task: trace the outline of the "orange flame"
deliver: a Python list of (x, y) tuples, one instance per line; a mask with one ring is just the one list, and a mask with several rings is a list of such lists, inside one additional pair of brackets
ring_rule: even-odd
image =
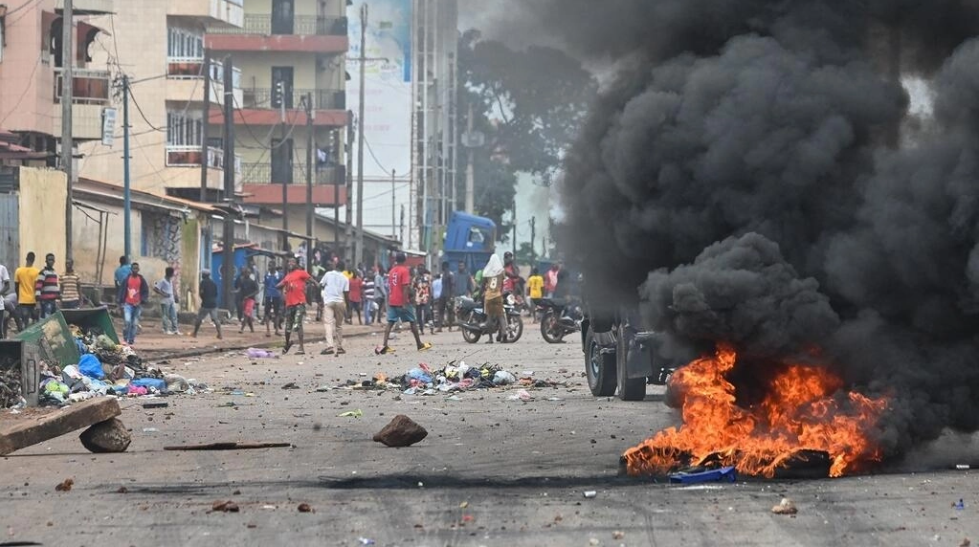
[(667, 473), (687, 464), (700, 465), (709, 460), (724, 466), (735, 466), (741, 474), (771, 478), (794, 457), (806, 450), (826, 452), (830, 459), (830, 476), (835, 477), (861, 470), (882, 458), (881, 448), (873, 439), (872, 432), (889, 403), (888, 397), (872, 398), (854, 392), (842, 393), (843, 381), (826, 368), (786, 363), (771, 382), (763, 401), (748, 408), (736, 404), (736, 388), (726, 377), (735, 367), (737, 355), (732, 347), (719, 346), (714, 356), (696, 360), (676, 372), (671, 381), (671, 392), (679, 398), (683, 424), (678, 428), (667, 428), (623, 455), (630, 475)]

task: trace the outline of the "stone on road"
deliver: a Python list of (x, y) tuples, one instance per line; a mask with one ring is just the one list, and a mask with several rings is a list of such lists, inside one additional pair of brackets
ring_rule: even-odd
[(114, 418), (90, 427), (79, 436), (84, 447), (92, 453), (124, 453), (132, 441), (132, 436), (120, 420)]
[(415, 422), (405, 415), (398, 415), (386, 426), (372, 438), (375, 442), (379, 442), (389, 447), (407, 447), (415, 444), (423, 440), (427, 437), (428, 433), (426, 429)]

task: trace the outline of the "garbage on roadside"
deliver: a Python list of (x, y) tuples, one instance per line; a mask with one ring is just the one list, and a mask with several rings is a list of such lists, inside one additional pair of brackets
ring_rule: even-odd
[(0, 409), (4, 409), (12, 407), (17, 407), (24, 400), (22, 394), (22, 372), (20, 364), (16, 359), (0, 358)]
[(787, 498), (783, 498), (779, 504), (774, 506), (771, 510), (772, 513), (782, 515), (794, 515), (798, 513), (798, 510), (794, 503), (791, 499)]

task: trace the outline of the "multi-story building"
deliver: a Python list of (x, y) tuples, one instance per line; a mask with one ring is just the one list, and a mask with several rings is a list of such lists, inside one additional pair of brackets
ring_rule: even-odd
[[(0, 8), (0, 27), (3, 35), (0, 41), (0, 126), (16, 134), (20, 145), (48, 153), (48, 166), (56, 166), (61, 135), (62, 45), (62, 24), (63, 0), (34, 0)], [(92, 22), (95, 16), (113, 12), (114, 0), (75, 0), (74, 7), (73, 51), (75, 55), (73, 84), (72, 134), (77, 143), (101, 139), (103, 112), (111, 104), (110, 73), (99, 62), (93, 62), (93, 53), (104, 36), (101, 25)]]
[[(237, 190), (241, 188), (241, 165), (238, 159), (226, 163), (220, 142), (210, 142), (205, 154), (203, 147), (206, 69), (211, 72), (210, 101), (219, 108), (224, 102), (223, 69), (219, 62), (205, 69), (204, 36), (206, 28), (240, 29), (243, 23), (242, 0), (127, 0), (116, 2), (114, 14), (94, 19), (95, 23), (110, 30), (111, 36), (101, 42), (93, 53), (96, 63), (112, 71), (117, 114), (115, 141), (111, 147), (99, 142), (81, 146), (80, 172), (83, 177), (121, 183), (124, 177), (122, 150), (122, 76), (128, 77), (130, 94), (130, 175), (133, 189), (199, 200), (203, 172), (205, 176), (205, 200), (216, 201), (223, 197), (225, 165), (237, 170)], [(234, 98), (241, 101), (240, 75), (236, 73)]]
[[(241, 27), (216, 26), (208, 28), (204, 43), (215, 59), (230, 58), (236, 68), (241, 70), (242, 98), (235, 113), (236, 153), (241, 156), (244, 203), (286, 210), (290, 230), (304, 233), (307, 172), (307, 150), (312, 142), (313, 205), (317, 207), (333, 207), (346, 201), (346, 173), (343, 150), (347, 123), (345, 56), (348, 50), (346, 0), (244, 0), (244, 18)], [(222, 134), (223, 114), (220, 108), (213, 107), (210, 118), (209, 138), (217, 144)]]

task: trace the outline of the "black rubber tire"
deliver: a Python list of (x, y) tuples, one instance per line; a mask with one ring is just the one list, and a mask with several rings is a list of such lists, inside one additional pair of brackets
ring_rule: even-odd
[[(466, 342), (470, 344), (474, 344), (478, 343), (482, 335), (478, 332), (469, 330), (460, 326), (463, 338)], [(470, 324), (473, 318), (471, 312), (469, 316), (464, 321), (459, 324)]]
[(548, 310), (541, 319), (541, 331), (543, 339), (550, 344), (558, 344), (563, 343), (564, 334), (553, 335), (548, 327), (551, 323), (558, 320), (553, 310)]
[(584, 361), (589, 387), (592, 394), (597, 397), (609, 397), (615, 394), (617, 387), (616, 355), (612, 353), (602, 354), (600, 346), (594, 342), (593, 331), (589, 328), (586, 335), (584, 348), (585, 352)]
[[(507, 332), (508, 336), (504, 341), (504, 343), (516, 343), (522, 336), (524, 328), (524, 324), (522, 318), (519, 314), (511, 314), (507, 316), (508, 325)], [(514, 325), (513, 329), (514, 335), (510, 336), (511, 329), (509, 325)]]
[(617, 397), (623, 401), (641, 401), (645, 399), (646, 393), (646, 378), (629, 379), (626, 367), (627, 353), (627, 349), (624, 333), (624, 328), (620, 325), (618, 328), (618, 338), (616, 356)]

